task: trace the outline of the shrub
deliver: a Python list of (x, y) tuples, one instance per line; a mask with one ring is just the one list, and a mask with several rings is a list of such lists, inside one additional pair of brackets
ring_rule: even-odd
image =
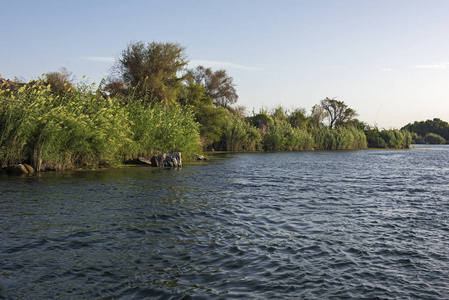
[(250, 121), (252, 125), (260, 129), (265, 130), (269, 127), (273, 125), (274, 122), (272, 118), (265, 113), (262, 112), (250, 118)]
[(376, 127), (365, 131), (365, 135), (366, 135), (369, 148), (408, 148), (412, 142), (412, 135), (406, 130), (398, 130), (396, 129), (379, 131)]
[(427, 133), (425, 136), (425, 141), (430, 144), (445, 144), (446, 142), (446, 140), (444, 138), (437, 134), (433, 133)]

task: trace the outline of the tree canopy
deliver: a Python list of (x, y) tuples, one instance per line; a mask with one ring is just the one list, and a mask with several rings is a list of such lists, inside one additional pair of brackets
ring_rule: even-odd
[(128, 45), (126, 49), (122, 52), (114, 68), (120, 79), (129, 87), (133, 87), (140, 97), (151, 102), (155, 101), (167, 104), (174, 102), (177, 97), (178, 90), (184, 77), (180, 76), (188, 62), (184, 52), (185, 48), (176, 43), (160, 43), (154, 42), (147, 44), (140, 42), (135, 42)]
[(323, 109), (325, 113), (325, 118), (327, 118), (329, 123), (329, 127), (332, 128), (343, 125), (348, 122), (354, 119), (357, 115), (356, 111), (348, 107), (343, 101), (339, 101), (334, 98), (332, 99), (326, 97), (326, 99), (321, 100), (320, 105)]
[(233, 78), (228, 75), (225, 70), (220, 70), (214, 71), (210, 68), (206, 68), (203, 66), (198, 66), (197, 68), (189, 71), (189, 75), (193, 77), (195, 83), (203, 86), (205, 90), (205, 95), (213, 100), (214, 105), (218, 106), (227, 107), (237, 102), (238, 96), (233, 82)]
[(419, 137), (424, 138), (427, 134), (431, 133), (436, 134), (440, 136), (446, 140), (449, 140), (449, 123), (438, 118), (434, 118), (433, 120), (420, 121), (416, 121), (413, 123), (409, 123), (401, 129), (405, 129), (411, 132), (416, 133)]

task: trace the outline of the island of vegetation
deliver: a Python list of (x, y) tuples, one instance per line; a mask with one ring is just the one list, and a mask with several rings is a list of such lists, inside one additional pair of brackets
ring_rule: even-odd
[(449, 139), (449, 123), (437, 118), (432, 119), (434, 120), (416, 121), (412, 124), (408, 124), (401, 129), (409, 131), (412, 135), (412, 143), (419, 144), (445, 144)]
[[(271, 110), (263, 109), (248, 116), (241, 106), (235, 106), (238, 98), (233, 80), (225, 70), (215, 70), (201, 66), (189, 70), (184, 46), (174, 43), (150, 43), (137, 42), (128, 44), (113, 67), (112, 74), (99, 84), (90, 84), (84, 78), (75, 87), (71, 74), (65, 69), (45, 74), (37, 80), (26, 83), (19, 80), (0, 79), (0, 165), (4, 167), (12, 164), (27, 163), (35, 167), (37, 171), (45, 169), (58, 170), (87, 167), (112, 166), (140, 157), (148, 158), (157, 153), (180, 152), (187, 158), (203, 151), (278, 151), (321, 150), (348, 150), (373, 148), (408, 148), (412, 141), (411, 131), (418, 125), (407, 125), (404, 129), (380, 130), (358, 120), (356, 111), (348, 107), (345, 103), (334, 98), (325, 98), (313, 107), (309, 116), (303, 108), (291, 110), (278, 107)], [(425, 133), (419, 131), (420, 137)]]

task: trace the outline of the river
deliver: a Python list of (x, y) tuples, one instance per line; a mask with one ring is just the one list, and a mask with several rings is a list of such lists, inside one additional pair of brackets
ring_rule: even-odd
[(178, 170), (135, 167), (106, 170), (46, 173), (25, 177), (3, 175), (0, 179), (0, 299), (351, 299), (449, 299), (449, 146), (434, 146), (421, 149), (275, 153), (243, 153), (216, 155), (210, 162), (188, 165)]

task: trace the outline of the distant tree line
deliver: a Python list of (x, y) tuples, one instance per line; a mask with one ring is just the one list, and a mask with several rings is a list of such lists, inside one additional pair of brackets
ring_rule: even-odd
[(449, 139), (449, 123), (442, 120), (438, 118), (434, 118), (433, 120), (420, 121), (416, 121), (413, 123), (409, 123), (401, 129), (407, 130), (412, 133), (413, 142), (418, 144), (422, 144), (426, 143), (431, 144), (445, 144)]

